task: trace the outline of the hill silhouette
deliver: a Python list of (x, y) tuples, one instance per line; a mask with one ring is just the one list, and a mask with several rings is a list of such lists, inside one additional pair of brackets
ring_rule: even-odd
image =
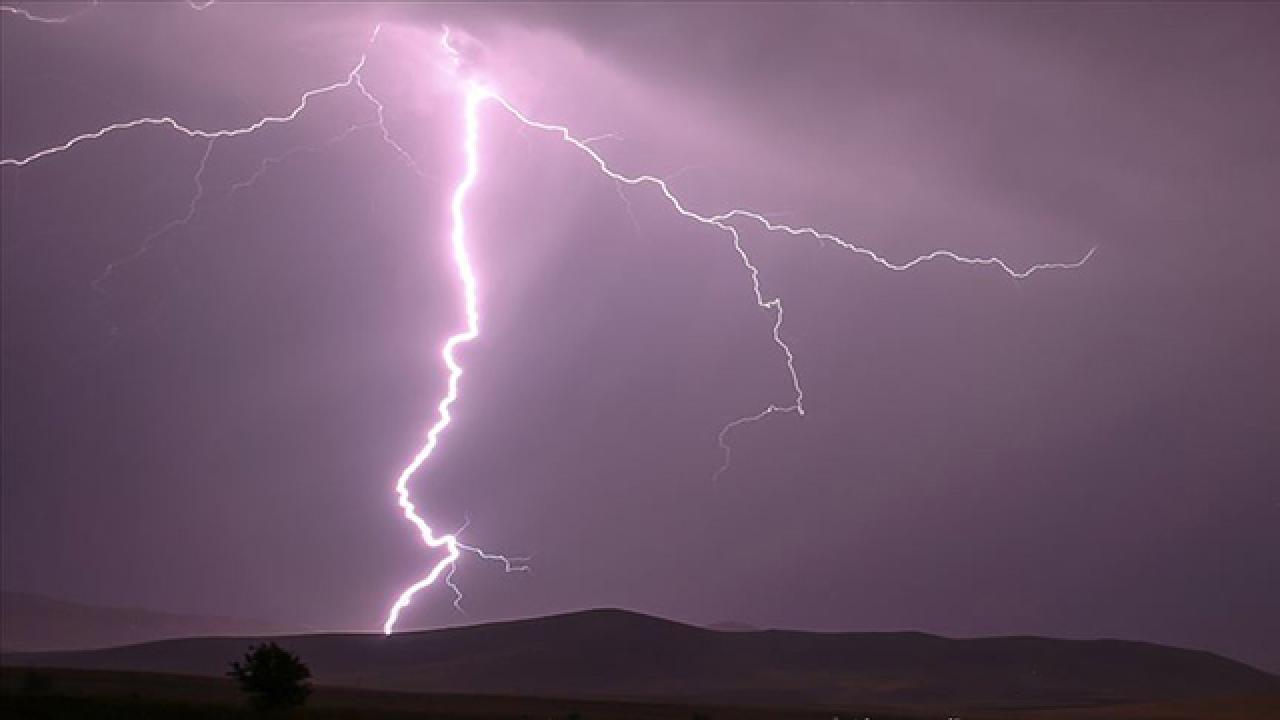
[[(276, 640), (307, 660), (318, 683), (398, 691), (643, 699), (691, 702), (804, 706), (915, 705), (968, 707), (1064, 707), (1280, 693), (1280, 678), (1208, 652), (1117, 640), (1065, 640), (1030, 637), (952, 639), (921, 633), (819, 633), (775, 630), (719, 632), (620, 610), (595, 610), (532, 619), (384, 636), (352, 634), (290, 636)], [(5, 663), (14, 665), (218, 675), (257, 637), (170, 640), (95, 651), (5, 655)]]

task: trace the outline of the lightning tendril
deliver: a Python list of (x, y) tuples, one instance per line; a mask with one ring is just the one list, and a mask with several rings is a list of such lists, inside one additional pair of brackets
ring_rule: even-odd
[[(898, 263), (842, 237), (815, 228), (775, 222), (762, 213), (741, 207), (710, 216), (690, 209), (668, 185), (673, 176), (628, 175), (613, 169), (592, 145), (602, 140), (618, 138), (614, 133), (579, 139), (569, 128), (531, 118), (488, 85), (462, 73), (462, 56), (450, 41), (450, 28), (445, 27), (439, 41), (461, 91), (463, 130), (459, 148), (464, 168), (450, 196), (450, 246), (461, 292), (463, 326), (444, 341), (439, 354), (447, 372), (446, 389), (436, 405), (436, 421), (427, 429), (424, 443), (396, 478), (394, 490), (397, 506), (429, 549), (443, 552), (426, 575), (400, 592), (384, 619), (383, 630), (389, 636), (417, 593), (441, 580), (454, 593), (453, 605), (461, 611), (462, 593), (453, 580), (462, 552), (502, 564), (506, 572), (528, 571), (527, 558), (508, 558), (460, 541), (459, 537), (470, 521), (453, 533), (437, 534), (412, 501), (409, 483), (433, 455), (452, 419), (464, 371), (457, 352), (480, 336), (479, 282), (468, 246), (467, 202), (480, 173), (480, 109), (492, 101), (523, 126), (552, 134), (587, 157), (601, 175), (615, 183), (622, 201), (627, 202), (623, 187), (649, 187), (659, 192), (677, 215), (724, 234), (745, 271), (755, 304), (772, 316), (771, 338), (787, 370), (792, 392), (786, 403), (769, 403), (761, 411), (728, 421), (716, 436), (723, 459), (712, 480), (729, 471), (732, 452), (728, 437), (738, 428), (779, 414), (805, 415), (805, 395), (792, 349), (783, 337), (784, 306), (781, 297), (766, 295), (761, 287), (760, 269), (745, 249), (738, 224), (752, 224), (771, 234), (813, 238), (869, 260), (891, 271), (905, 271), (938, 259), (966, 265), (992, 267), (1018, 280), (1040, 271), (1078, 269), (1094, 255), (1096, 246), (1074, 262), (1035, 264), (1019, 271), (998, 257), (969, 257), (944, 248)], [(361, 129), (377, 127), (385, 144), (418, 175), (426, 176), (413, 156), (391, 136), (385, 121), (385, 106), (367, 87), (362, 72), (382, 26), (377, 25), (370, 36), (366, 50), (343, 79), (304, 92), (291, 110), (281, 115), (269, 115), (239, 127), (211, 130), (191, 127), (170, 116), (148, 117), (113, 123), (21, 157), (0, 159), (0, 167), (24, 167), (112, 134), (143, 127), (162, 127), (208, 143), (194, 178), (195, 191), (185, 214), (147, 236), (136, 253), (109, 264), (94, 284), (95, 289), (119, 267), (145, 253), (164, 233), (195, 218), (206, 189), (202, 177), (216, 141), (252, 134), (270, 126), (290, 123), (302, 114), (317, 97), (352, 88), (374, 109), (375, 121), (349, 126), (343, 133), (318, 147), (326, 147)], [(312, 146), (265, 159), (255, 174), (232, 185), (228, 195), (251, 186), (268, 168), (298, 151), (320, 149)], [(74, 17), (44, 17), (5, 4), (0, 10), (34, 22), (57, 24)], [(187, 1), (193, 10), (204, 10), (215, 3)]]

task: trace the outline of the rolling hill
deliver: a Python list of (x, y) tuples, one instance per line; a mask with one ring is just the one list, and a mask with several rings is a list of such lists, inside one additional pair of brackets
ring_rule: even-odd
[[(1066, 707), (1280, 693), (1280, 678), (1214, 654), (1143, 643), (1112, 640), (1077, 641), (1027, 637), (951, 639), (920, 633), (817, 633), (775, 630), (720, 632), (619, 610), (595, 610), (548, 617), (394, 635), (302, 635), (276, 639), (311, 664), (317, 683), (382, 690), (540, 696), (619, 698), (744, 705), (837, 706), (950, 706), (971, 708)], [(185, 638), (93, 651), (5, 655), (4, 664), (14, 665), (218, 675), (257, 638)]]

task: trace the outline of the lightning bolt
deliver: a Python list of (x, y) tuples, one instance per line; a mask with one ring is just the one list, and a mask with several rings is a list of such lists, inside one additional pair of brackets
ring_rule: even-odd
[[(46, 16), (38, 15), (22, 7), (7, 5), (0, 5), (0, 12), (14, 15), (28, 21), (45, 24), (62, 24), (91, 10), (99, 4), (101, 0), (89, 0), (86, 5), (68, 15), (62, 16)], [(218, 0), (183, 0), (185, 5), (196, 11), (203, 11), (214, 5)]]
[(226, 193), (227, 197), (252, 187), (275, 166), (282, 164), (290, 158), (303, 153), (311, 153), (323, 151), (343, 141), (360, 130), (369, 129), (379, 125), (375, 122), (350, 125), (338, 134), (316, 145), (311, 145), (293, 148), (281, 154), (264, 158), (257, 169), (247, 177), (231, 184)]
[(362, 55), (358, 64), (344, 80), (306, 91), (296, 106), (286, 114), (275, 116), (267, 116), (247, 125), (229, 129), (207, 130), (190, 127), (169, 116), (140, 118), (106, 125), (96, 130), (75, 136), (61, 144), (42, 149), (25, 157), (0, 159), (0, 166), (10, 166), (23, 167), (50, 156), (67, 151), (82, 143), (103, 138), (111, 134), (140, 127), (153, 126), (167, 127), (190, 138), (210, 140), (238, 137), (251, 134), (269, 126), (286, 124), (296, 119), (308, 106), (314, 98), (352, 86), (366, 61), (366, 55)]
[[(723, 463), (712, 478), (717, 479), (730, 468), (731, 448), (726, 437), (737, 427), (762, 420), (774, 414), (792, 413), (804, 416), (804, 393), (795, 364), (795, 354), (782, 337), (784, 310), (781, 297), (766, 297), (760, 286), (760, 270), (747, 253), (738, 230), (730, 221), (741, 217), (760, 223), (767, 231), (814, 237), (866, 257), (891, 270), (904, 271), (931, 260), (945, 259), (968, 265), (996, 266), (1014, 278), (1025, 278), (1040, 270), (1078, 268), (1090, 259), (1096, 247), (1076, 262), (1037, 264), (1019, 272), (997, 257), (975, 258), (940, 249), (903, 263), (893, 263), (873, 251), (831, 234), (807, 227), (798, 228), (772, 222), (758, 212), (738, 208), (711, 217), (688, 209), (663, 178), (650, 175), (627, 175), (615, 170), (590, 145), (608, 135), (579, 139), (566, 127), (531, 119), (493, 89), (473, 79), (461, 79), (465, 90), (463, 151), (466, 158), (466, 171), (455, 189), (451, 206), (453, 226), (451, 237), (455, 262), (463, 284), (467, 319), (467, 329), (448, 338), (441, 353), (449, 370), (449, 387), (438, 407), (439, 418), (428, 434), (426, 445), (400, 475), (395, 489), (405, 516), (416, 525), (429, 548), (446, 547), (447, 553), (425, 577), (407, 588), (398, 596), (384, 624), (384, 632), (391, 634), (400, 615), (418, 591), (431, 585), (448, 568), (447, 583), (458, 593), (452, 582), (452, 569), (458, 558), (458, 545), (455, 535), (434, 536), (426, 523), (416, 513), (408, 495), (407, 483), (429, 458), (451, 420), (450, 409), (458, 398), (458, 382), (463, 372), (454, 355), (454, 349), (479, 337), (479, 322), (475, 294), (475, 276), (467, 253), (464, 209), (466, 197), (478, 178), (478, 106), (485, 101), (494, 101), (524, 126), (558, 135), (561, 140), (590, 157), (599, 172), (620, 186), (655, 186), (679, 215), (727, 234), (750, 279), (755, 302), (760, 308), (773, 313), (772, 340), (784, 357), (794, 394), (790, 405), (769, 404), (760, 412), (729, 421), (718, 434), (718, 442), (723, 451)], [(450, 41), (450, 30), (446, 25), (439, 42), (450, 59), (456, 75), (462, 66), (462, 56)]]
[[(427, 434), (427, 442), (402, 472), (396, 484), (397, 502), (405, 517), (417, 527), (425, 543), (432, 549), (444, 547), (446, 552), (425, 577), (404, 592), (387, 619), (384, 629), (389, 635), (399, 614), (418, 590), (434, 583), (446, 569), (451, 569), (445, 581), (455, 594), (454, 606), (461, 608), (462, 593), (452, 581), (452, 569), (463, 551), (485, 560), (501, 563), (506, 572), (528, 571), (523, 558), (509, 558), (460, 541), (457, 533), (436, 536), (430, 525), (416, 510), (407, 490), (410, 479), (436, 448), (441, 433), (452, 421), (450, 409), (457, 398), (462, 368), (455, 359), (455, 349), (479, 336), (479, 317), (475, 274), (467, 250), (463, 204), (478, 172), (478, 121), (476, 109), (485, 96), (477, 87), (466, 96), (465, 111), (467, 133), (464, 143), (466, 171), (453, 196), (450, 210), (453, 223), (451, 238), (456, 267), (463, 287), (466, 328), (448, 339), (441, 351), (449, 373), (447, 393), (437, 406), (439, 417)], [(193, 139), (206, 140), (206, 148), (194, 176), (195, 189), (185, 214), (147, 235), (135, 252), (110, 263), (92, 284), (96, 291), (118, 268), (141, 257), (166, 233), (193, 220), (206, 191), (202, 178), (215, 142), (252, 134), (269, 127), (288, 124), (300, 116), (316, 98), (352, 87), (375, 109), (376, 122), (352, 126), (320, 147), (328, 146), (365, 127), (379, 127), (383, 141), (420, 176), (427, 177), (409, 152), (392, 137), (385, 123), (385, 105), (367, 88), (362, 73), (382, 27), (379, 23), (370, 35), (367, 48), (343, 80), (305, 91), (291, 110), (281, 115), (269, 115), (243, 126), (211, 130), (192, 127), (170, 116), (144, 117), (110, 124), (24, 156), (0, 159), (0, 167), (24, 167), (71, 150), (79, 145), (140, 127), (164, 127)], [(252, 186), (269, 168), (296, 152), (318, 148), (304, 148), (266, 159), (248, 179), (233, 184), (227, 194)], [(44, 18), (2, 5), (7, 11), (41, 22), (65, 22), (66, 18)], [(201, 8), (191, 3), (192, 9), (203, 10), (213, 3), (206, 3)]]
[[(441, 435), (452, 422), (451, 408), (459, 397), (459, 384), (464, 370), (454, 354), (459, 347), (475, 340), (480, 335), (480, 317), (477, 298), (478, 284), (467, 246), (466, 218), (464, 210), (467, 197), (479, 175), (479, 105), (490, 96), (482, 87), (468, 84), (463, 105), (464, 131), (462, 146), (466, 169), (453, 192), (450, 205), (451, 227), (450, 240), (454, 263), (462, 288), (464, 304), (465, 328), (445, 340), (440, 354), (448, 371), (447, 390), (437, 406), (437, 419), (427, 432), (425, 444), (399, 475), (395, 487), (397, 502), (405, 518), (415, 525), (424, 543), (431, 549), (445, 548), (446, 554), (431, 569), (427, 575), (402, 591), (391, 608), (384, 623), (384, 632), (390, 636), (402, 611), (409, 606), (415, 594), (436, 581), (445, 570), (455, 565), (462, 549), (480, 552), (460, 544), (455, 533), (436, 536), (428, 523), (417, 511), (409, 492), (409, 482), (438, 446)], [(455, 605), (459, 600), (457, 587), (449, 581), (455, 593)]]
[[(780, 296), (766, 297), (761, 288), (759, 267), (754, 263), (744, 246), (738, 228), (730, 222), (741, 217), (756, 222), (770, 232), (799, 236), (808, 235), (820, 240), (830, 242), (849, 252), (869, 258), (886, 269), (903, 272), (926, 262), (943, 259), (963, 264), (996, 267), (1015, 279), (1024, 279), (1039, 271), (1076, 269), (1086, 263), (1096, 251), (1096, 245), (1077, 261), (1065, 263), (1040, 263), (1018, 271), (998, 257), (969, 257), (942, 248), (901, 263), (896, 263), (867, 248), (855, 244), (836, 235), (809, 227), (796, 227), (771, 221), (761, 213), (745, 209), (733, 209), (717, 215), (704, 215), (689, 209), (672, 190), (666, 179), (650, 175), (629, 176), (615, 170), (590, 146), (589, 141), (575, 137), (568, 128), (531, 119), (496, 92), (485, 90), (484, 96), (495, 101), (519, 122), (528, 127), (553, 133), (566, 143), (588, 156), (601, 174), (622, 186), (651, 186), (657, 189), (678, 214), (690, 220), (726, 233), (749, 277), (755, 302), (761, 308), (773, 314), (772, 340), (783, 356), (793, 391), (791, 401), (786, 405), (769, 404), (759, 412), (731, 420), (718, 433), (718, 443), (723, 452), (723, 462), (713, 476), (715, 481), (729, 469), (731, 453), (726, 437), (739, 426), (763, 420), (775, 414), (805, 415), (804, 393), (795, 364), (795, 355), (782, 336), (784, 306)], [(447, 31), (442, 42), (447, 43)]]
[[(385, 122), (385, 105), (366, 87), (362, 74), (370, 49), (376, 42), (382, 27), (379, 23), (370, 35), (366, 50), (344, 80), (303, 93), (293, 110), (283, 115), (264, 117), (249, 125), (237, 128), (209, 131), (190, 128), (169, 117), (148, 117), (106, 126), (96, 131), (76, 136), (62, 145), (48, 148), (25, 158), (0, 160), (0, 166), (8, 165), (23, 166), (52, 154), (67, 150), (79, 143), (100, 138), (112, 133), (145, 125), (167, 126), (191, 138), (208, 139), (207, 149), (198, 166), (194, 178), (195, 191), (190, 200), (187, 213), (182, 217), (173, 220), (147, 235), (134, 252), (110, 262), (91, 285), (95, 291), (101, 292), (104, 282), (122, 267), (139, 259), (152, 249), (155, 242), (172, 230), (189, 224), (197, 214), (205, 193), (202, 180), (214, 142), (219, 139), (251, 134), (272, 125), (282, 125), (293, 121), (305, 111), (312, 100), (320, 96), (353, 86), (375, 110), (376, 122), (351, 125), (342, 132), (320, 144), (293, 149), (281, 155), (265, 158), (257, 170), (246, 179), (233, 183), (227, 192), (228, 196), (252, 186), (272, 167), (299, 153), (322, 150), (340, 142), (359, 130), (371, 127), (379, 128), (383, 140), (419, 177), (428, 178), (411, 154), (393, 138)], [(188, 3), (195, 11), (204, 10), (215, 3), (210, 1), (202, 4)]]
[[(812, 238), (869, 259), (886, 269), (904, 272), (929, 261), (945, 260), (965, 265), (994, 267), (1015, 279), (1024, 279), (1039, 271), (1078, 269), (1093, 256), (1096, 246), (1075, 262), (1035, 264), (1019, 271), (998, 257), (969, 257), (944, 248), (898, 263), (835, 234), (809, 227), (776, 223), (755, 210), (739, 208), (712, 215), (699, 213), (686, 206), (664, 178), (651, 175), (627, 175), (613, 169), (591, 144), (615, 135), (578, 138), (567, 127), (532, 119), (491, 87), (462, 73), (463, 57), (450, 43), (450, 30), (445, 26), (440, 41), (462, 93), (463, 132), (459, 148), (465, 164), (450, 199), (450, 247), (462, 294), (464, 326), (444, 341), (439, 354), (447, 371), (446, 390), (436, 406), (436, 419), (426, 432), (425, 442), (398, 476), (394, 488), (397, 505), (429, 549), (445, 551), (425, 576), (399, 593), (383, 624), (384, 633), (391, 634), (402, 613), (417, 593), (441, 579), (454, 592), (454, 605), (460, 609), (462, 594), (453, 579), (462, 552), (503, 564), (507, 572), (528, 570), (521, 560), (487, 552), (458, 539), (467, 524), (454, 533), (437, 534), (411, 501), (410, 482), (429, 460), (453, 419), (453, 408), (458, 401), (463, 368), (456, 355), (461, 347), (479, 338), (481, 324), (478, 300), (478, 279), (469, 253), (466, 214), (467, 200), (479, 177), (480, 107), (492, 101), (523, 126), (550, 133), (585, 155), (601, 175), (615, 183), (624, 202), (623, 188), (644, 186), (656, 189), (679, 216), (725, 234), (747, 274), (756, 305), (772, 315), (771, 337), (787, 369), (793, 393), (785, 404), (770, 403), (760, 411), (727, 422), (716, 437), (724, 458), (712, 479), (718, 479), (729, 469), (732, 449), (727, 439), (736, 428), (779, 414), (805, 415), (804, 396), (794, 353), (783, 337), (784, 306), (780, 296), (766, 296), (761, 287), (760, 270), (746, 250), (737, 223), (753, 223), (771, 234)], [(195, 178), (196, 192), (185, 215), (148, 236), (136, 257), (172, 226), (191, 221), (204, 194), (203, 171), (216, 140), (250, 134), (271, 126), (289, 123), (299, 116), (315, 97), (354, 87), (374, 108), (377, 122), (349, 127), (336, 141), (362, 127), (379, 126), (384, 142), (416, 172), (423, 174), (413, 157), (387, 132), (384, 105), (370, 92), (361, 75), (368, 58), (368, 48), (345, 79), (304, 92), (295, 107), (284, 115), (267, 116), (242, 127), (214, 130), (192, 128), (171, 117), (146, 117), (108, 125), (23, 157), (0, 159), (0, 166), (22, 167), (111, 134), (145, 126), (165, 127), (208, 144)], [(269, 165), (283, 160), (286, 155), (265, 160), (256, 174), (232, 187), (231, 193), (253, 184)], [(36, 22), (65, 22), (66, 18), (41, 18), (8, 6), (0, 8)], [(214, 3), (187, 2), (196, 11)], [(382, 25), (377, 26), (368, 41), (373, 46)]]
[(22, 7), (6, 5), (0, 5), (0, 12), (11, 14), (28, 21), (44, 24), (62, 24), (90, 10), (98, 4), (99, 0), (91, 0), (87, 5), (65, 16), (46, 16), (38, 15)]

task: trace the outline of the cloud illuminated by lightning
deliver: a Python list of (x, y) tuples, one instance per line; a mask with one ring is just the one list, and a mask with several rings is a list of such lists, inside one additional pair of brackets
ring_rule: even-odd
[[(650, 175), (626, 175), (615, 170), (591, 146), (610, 135), (579, 139), (567, 127), (531, 119), (490, 86), (463, 73), (463, 57), (451, 44), (447, 26), (439, 40), (462, 98), (463, 132), (459, 147), (465, 166), (450, 198), (450, 246), (462, 293), (464, 328), (447, 338), (439, 352), (448, 374), (445, 394), (436, 405), (437, 418), (427, 431), (424, 444), (399, 474), (394, 487), (398, 507), (429, 548), (445, 552), (425, 576), (405, 589), (396, 598), (383, 624), (384, 632), (391, 635), (402, 612), (410, 605), (415, 594), (440, 579), (455, 592), (454, 606), (460, 607), (461, 593), (452, 580), (462, 551), (503, 564), (507, 571), (527, 570), (527, 566), (505, 556), (489, 553), (459, 540), (460, 531), (438, 535), (412, 502), (409, 483), (430, 458), (453, 419), (453, 407), (458, 400), (463, 369), (455, 353), (480, 335), (481, 321), (478, 303), (478, 281), (467, 244), (466, 202), (479, 177), (480, 108), (492, 100), (523, 126), (549, 132), (586, 155), (602, 175), (616, 183), (618, 188), (646, 186), (658, 190), (678, 215), (726, 234), (748, 276), (756, 305), (772, 314), (771, 338), (783, 357), (792, 386), (792, 397), (784, 404), (769, 404), (759, 412), (729, 421), (716, 436), (724, 457), (714, 479), (728, 470), (732, 451), (727, 438), (737, 428), (777, 414), (805, 415), (804, 394), (793, 351), (783, 337), (784, 308), (782, 298), (763, 294), (759, 269), (745, 249), (736, 222), (753, 222), (769, 233), (812, 237), (869, 259), (888, 270), (905, 271), (931, 260), (947, 260), (962, 264), (994, 267), (1019, 280), (1040, 271), (1076, 269), (1093, 257), (1096, 247), (1075, 262), (1035, 264), (1019, 271), (998, 257), (969, 257), (943, 248), (900, 263), (834, 234), (812, 228), (774, 222), (759, 212), (742, 208), (707, 216), (689, 209), (671, 189), (666, 179)], [(203, 171), (216, 140), (251, 134), (269, 126), (289, 123), (299, 116), (315, 97), (353, 87), (374, 107), (377, 122), (351, 126), (332, 143), (363, 127), (379, 126), (384, 142), (418, 173), (423, 174), (413, 157), (388, 133), (383, 104), (369, 91), (361, 74), (368, 57), (368, 49), (343, 80), (304, 92), (290, 113), (265, 117), (242, 127), (214, 130), (195, 129), (169, 116), (140, 118), (108, 125), (23, 157), (0, 159), (0, 166), (22, 167), (114, 133), (144, 126), (161, 126), (209, 143), (195, 177), (196, 192), (186, 214), (146, 238), (136, 257), (166, 230), (193, 219), (204, 192)], [(5, 11), (36, 22), (59, 23), (69, 18), (45, 18), (8, 6), (0, 6)], [(232, 186), (231, 192), (250, 186), (268, 166), (284, 158), (268, 158), (253, 176)], [(202, 10), (214, 3), (187, 2), (193, 9)], [(377, 40), (380, 24), (370, 36), (370, 46)], [(108, 265), (103, 278), (119, 265)]]

